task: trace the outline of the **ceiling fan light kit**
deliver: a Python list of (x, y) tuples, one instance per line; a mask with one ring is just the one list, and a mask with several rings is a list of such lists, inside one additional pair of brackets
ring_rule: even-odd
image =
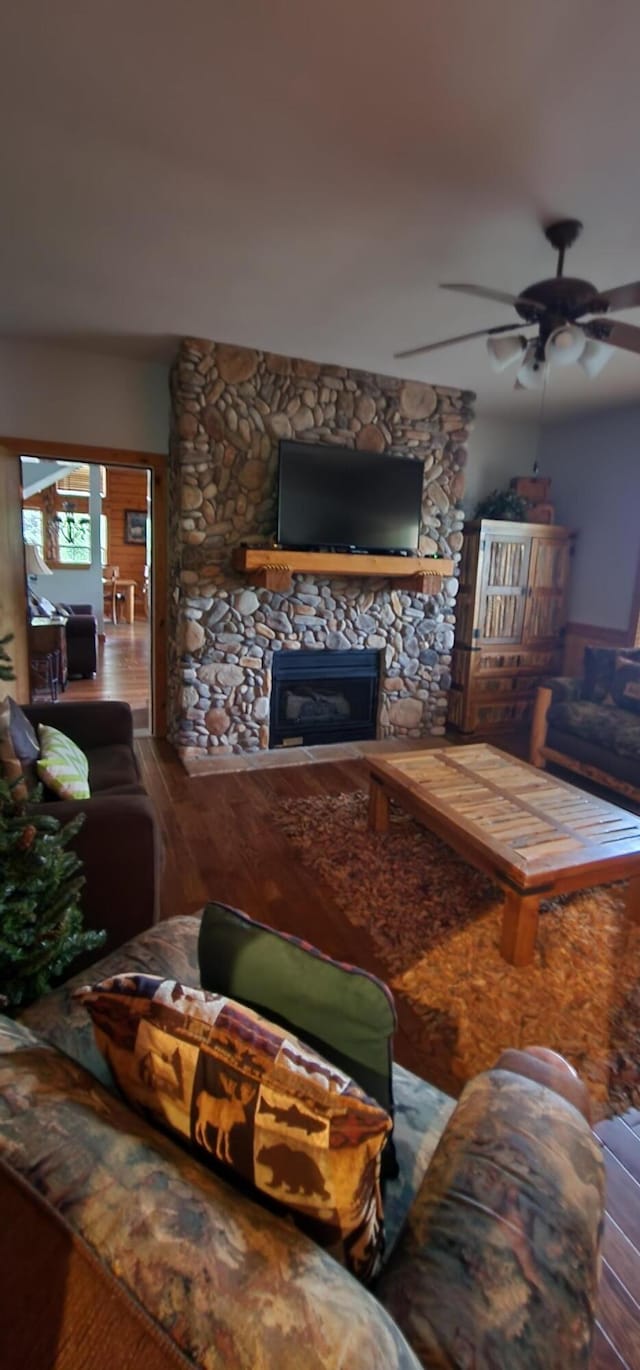
[[(485, 337), (491, 368), (498, 373), (517, 361), (521, 361), (515, 388), (538, 389), (543, 387), (547, 367), (564, 367), (577, 362), (590, 380), (596, 378), (616, 348), (640, 354), (640, 327), (601, 316), (619, 310), (640, 307), (640, 280), (600, 293), (590, 281), (563, 275), (565, 253), (577, 239), (582, 229), (580, 220), (566, 219), (547, 225), (544, 230), (547, 240), (558, 253), (556, 276), (529, 285), (518, 295), (471, 284), (447, 283), (440, 288), (512, 305), (526, 327), (535, 327), (538, 333), (528, 341), (521, 333), (498, 338), (491, 335), (508, 333), (518, 325), (499, 325), (396, 353), (397, 358), (417, 355), (481, 336)], [(582, 320), (587, 315), (599, 316)]]
[(613, 355), (615, 349), (605, 343), (590, 339), (585, 342), (585, 346), (578, 360), (579, 364), (589, 379), (593, 379), (598, 376)]
[(527, 344), (526, 338), (522, 335), (497, 338), (489, 337), (486, 343), (491, 369), (498, 374), (523, 357)]
[(578, 360), (585, 348), (586, 340), (583, 330), (575, 324), (562, 324), (549, 335), (545, 345), (545, 360), (553, 365), (560, 366), (566, 366), (572, 364)]
[(545, 362), (539, 358), (538, 346), (535, 341), (531, 341), (527, 347), (522, 365), (517, 373), (516, 388), (524, 388), (530, 390), (543, 389), (545, 374)]

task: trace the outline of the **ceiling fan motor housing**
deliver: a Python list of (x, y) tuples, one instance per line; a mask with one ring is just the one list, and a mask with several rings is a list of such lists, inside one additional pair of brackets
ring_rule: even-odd
[(562, 277), (555, 277), (529, 285), (515, 303), (516, 312), (529, 323), (536, 323), (540, 316), (525, 302), (532, 301), (543, 308), (547, 317), (539, 322), (550, 332), (560, 324), (568, 320), (572, 321), (585, 313), (607, 308), (606, 303), (601, 301), (595, 286), (590, 282), (578, 278)]

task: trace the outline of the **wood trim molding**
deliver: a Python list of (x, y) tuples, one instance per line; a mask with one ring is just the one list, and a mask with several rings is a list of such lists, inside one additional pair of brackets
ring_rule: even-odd
[(158, 463), (168, 466), (169, 457), (167, 453), (146, 452), (135, 449), (116, 448), (70, 443), (11, 436), (0, 436), (0, 444), (19, 456), (26, 455), (39, 456), (53, 460), (58, 459), (82, 462), (89, 461), (105, 465), (116, 464), (135, 466), (154, 467)]
[(20, 510), (20, 470), (16, 455), (0, 443), (0, 637), (11, 634), (12, 640), (8, 647), (14, 678), (8, 682), (0, 681), (0, 699), (11, 693), (21, 704), (29, 701), (29, 659), (27, 633), (26, 573), (24, 559), (24, 548), (20, 518), (16, 518), (16, 509)]
[(640, 554), (639, 552), (636, 569), (636, 574), (631, 605), (628, 637), (632, 646), (640, 645)]
[(168, 494), (169, 460), (168, 454), (8, 436), (0, 438), (0, 445), (17, 457), (29, 455), (52, 459), (73, 460), (91, 464), (118, 465), (148, 469), (152, 470), (152, 559), (151, 658), (152, 662), (151, 697), (152, 734), (164, 738), (167, 727), (167, 681), (168, 677), (167, 636), (168, 606)]
[(595, 624), (578, 622), (567, 622), (565, 630), (565, 636), (592, 637), (600, 642), (615, 645), (629, 645), (629, 638), (630, 634), (628, 629), (604, 627)]

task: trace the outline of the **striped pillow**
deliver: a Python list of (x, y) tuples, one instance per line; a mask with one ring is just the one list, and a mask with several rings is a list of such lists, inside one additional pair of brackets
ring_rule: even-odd
[(63, 799), (69, 800), (90, 798), (90, 791), (88, 781), (88, 759), (79, 747), (70, 739), (52, 726), (40, 724), (38, 728), (41, 750), (41, 754), (37, 762), (37, 769), (40, 780)]

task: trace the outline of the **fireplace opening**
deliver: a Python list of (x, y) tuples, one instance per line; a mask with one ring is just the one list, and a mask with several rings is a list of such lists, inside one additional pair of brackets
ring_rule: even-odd
[(380, 652), (355, 650), (338, 652), (317, 650), (273, 653), (270, 747), (316, 744), (375, 738), (380, 668)]

